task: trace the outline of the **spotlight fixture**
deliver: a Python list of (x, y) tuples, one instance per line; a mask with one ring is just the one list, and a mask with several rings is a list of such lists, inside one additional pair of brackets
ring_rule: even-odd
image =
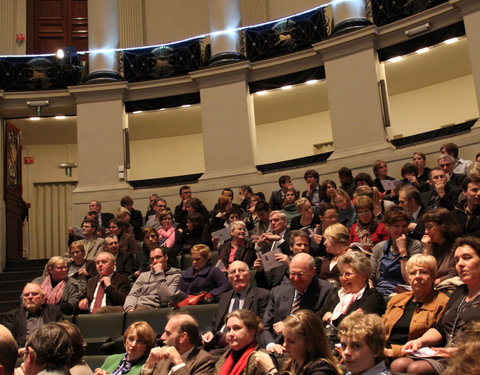
[(32, 101), (27, 101), (27, 106), (36, 108), (36, 117), (38, 117), (38, 119), (41, 115), (41, 108), (49, 105), (49, 100), (30, 100)]
[(80, 65), (80, 61), (78, 57), (76, 48), (74, 47), (62, 47), (57, 51), (56, 56), (57, 60), (61, 63), (63, 64), (76, 65)]
[(427, 31), (431, 29), (432, 27), (430, 23), (428, 21), (427, 23), (417, 26), (407, 30), (404, 32), (406, 36), (411, 37), (412, 37)]

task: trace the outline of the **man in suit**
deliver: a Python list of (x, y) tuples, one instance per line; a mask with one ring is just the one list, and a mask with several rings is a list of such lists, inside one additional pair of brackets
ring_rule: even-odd
[(43, 294), (40, 285), (35, 283), (27, 283), (24, 288), (21, 296), (22, 306), (6, 313), (2, 322), (10, 331), (14, 337), (19, 348), (24, 347), (27, 340), (34, 330), (42, 325), (63, 319), (63, 316), (58, 305), (42, 304), (43, 298)]
[(102, 207), (100, 202), (96, 200), (93, 200), (89, 202), (89, 211), (96, 211), (98, 214), (98, 221), (102, 228), (108, 228), (110, 220), (114, 218), (113, 214), (109, 212), (103, 212), (101, 211)]
[(452, 185), (460, 189), (462, 187), (463, 181), (465, 177), (465, 174), (460, 174), (454, 173), (454, 164), (455, 162), (453, 157), (447, 154), (440, 154), (438, 161), (438, 166), (443, 169), (447, 177), (448, 183), (450, 185)]
[(199, 338), (199, 333), (198, 324), (192, 316), (187, 313), (179, 311), (170, 316), (161, 338), (164, 342), (164, 346), (153, 348), (150, 352), (149, 356), (141, 371), (141, 375), (213, 375), (216, 359), (200, 347), (194, 347)]
[(280, 187), (280, 190), (273, 191), (269, 201), (269, 205), (272, 210), (280, 210), (283, 208), (282, 206), (285, 199), (285, 195), (288, 189), (293, 187), (293, 183), (290, 176), (284, 175), (279, 178), (278, 182)]
[(287, 219), (286, 215), (282, 212), (277, 210), (270, 212), (269, 216), (270, 228), (271, 231), (261, 234), (258, 240), (256, 245), (255, 250), (265, 253), (278, 247), (284, 254), (291, 255), (291, 252), (289, 246), (289, 231), (287, 231)]
[(179, 195), (181, 199), (181, 200), (180, 204), (175, 207), (174, 214), (174, 218), (176, 223), (181, 223), (186, 215), (188, 214), (187, 210), (186, 205), (187, 200), (191, 198), (192, 194), (191, 190), (189, 186), (186, 185), (179, 188)]
[(430, 187), (428, 191), (421, 193), (422, 204), (429, 209), (442, 207), (447, 209), (452, 210), (456, 204), (461, 190), (448, 182), (448, 178), (444, 170), (439, 167), (431, 168), (429, 181)]
[(290, 314), (302, 309), (309, 309), (315, 312), (319, 311), (328, 295), (335, 289), (331, 284), (316, 277), (316, 271), (314, 258), (310, 255), (306, 253), (299, 253), (292, 258), (289, 268), (289, 283), (283, 283), (273, 288), (270, 294), (269, 302), (263, 318), (264, 330), (261, 335), (261, 342), (269, 352), (281, 355), (285, 352), (285, 348), (281, 344), (283, 341), (283, 325), (282, 321)]
[(97, 255), (102, 248), (103, 247), (104, 239), (96, 236), (98, 228), (98, 223), (92, 220), (85, 220), (82, 224), (82, 233), (84, 237), (83, 243), (85, 250), (85, 258), (89, 260), (95, 260)]
[(113, 254), (106, 251), (102, 251), (97, 255), (96, 262), (96, 267), (98, 275), (89, 279), (87, 283), (86, 297), (79, 301), (78, 306), (80, 310), (89, 311), (92, 313), (123, 311), (123, 303), (130, 290), (130, 282), (127, 276), (121, 274), (115, 271), (115, 258)]
[(115, 271), (128, 276), (133, 274), (135, 270), (134, 267), (134, 262), (133, 253), (128, 251), (120, 252), (119, 249), (119, 244), (117, 236), (111, 235), (107, 237), (106, 236), (103, 248), (106, 251), (112, 253), (115, 257)]
[(211, 348), (225, 346), (224, 319), (227, 314), (238, 309), (247, 309), (262, 317), (267, 305), (270, 292), (265, 289), (254, 287), (250, 285), (250, 274), (248, 265), (244, 262), (238, 260), (231, 263), (228, 269), (228, 279), (233, 289), (219, 295), (219, 301), (217, 311), (209, 327), (207, 327), (206, 333), (202, 335), (202, 340), (204, 347)]
[(410, 185), (402, 187), (399, 191), (399, 203), (401, 207), (405, 208), (412, 219), (411, 223), (408, 225), (409, 233), (410, 237), (417, 240), (421, 240), (423, 236), (425, 231), (425, 227), (422, 218), (423, 214), (428, 210), (422, 205), (420, 192), (414, 187)]

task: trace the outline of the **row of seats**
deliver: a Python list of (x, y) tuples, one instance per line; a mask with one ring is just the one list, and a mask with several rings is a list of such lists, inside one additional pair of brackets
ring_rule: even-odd
[[(174, 309), (166, 307), (164, 308), (149, 310), (141, 310), (125, 313), (120, 312), (116, 313), (100, 314), (83, 314), (66, 317), (78, 326), (81, 332), (87, 345), (86, 350), (86, 355), (90, 356), (95, 355), (104, 355), (124, 352), (123, 339), (123, 333), (131, 324), (137, 321), (145, 321), (150, 324), (156, 333), (158, 340), (163, 333), (169, 315)], [(210, 323), (218, 307), (218, 303), (210, 303), (191, 306), (185, 306), (180, 309), (190, 313), (198, 322), (200, 332), (204, 331)]]
[[(185, 270), (192, 266), (191, 254), (187, 253), (189, 254), (178, 255), (177, 258), (177, 263), (179, 268), (183, 270)], [(211, 254), (211, 263), (212, 265), (216, 265), (218, 261), (219, 254), (218, 251), (212, 251)]]

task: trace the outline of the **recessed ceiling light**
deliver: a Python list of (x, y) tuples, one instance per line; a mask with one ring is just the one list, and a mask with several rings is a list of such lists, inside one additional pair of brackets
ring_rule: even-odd
[(32, 121), (36, 121), (40, 120), (40, 117), (35, 116), (28, 118)]
[(256, 92), (257, 95), (262, 96), (268, 94), (268, 91), (267, 90), (264, 90)]
[(318, 82), (318, 80), (314, 79), (315, 80), (310, 80), (306, 81), (306, 84), (309, 85), (314, 84)]
[(142, 110), (136, 110), (138, 111), (133, 111), (132, 114), (139, 114), (143, 112)]
[(391, 58), (387, 61), (390, 62), (397, 62), (402, 60), (404, 58), (401, 56), (398, 56)]
[(191, 104), (186, 104), (181, 106), (182, 108), (186, 108), (191, 107)]
[(288, 90), (292, 88), (294, 86), (290, 85), (284, 85), (286, 86), (282, 86), (281, 89), (284, 90)]
[(58, 115), (54, 117), (56, 118), (54, 119), (61, 120), (66, 119), (66, 116), (62, 115)]
[(416, 51), (417, 54), (421, 54), (425, 53), (429, 51), (429, 47), (424, 47), (426, 48), (422, 48)]
[(163, 111), (164, 111), (168, 108), (161, 108), (158, 110)]
[(455, 38), (451, 38), (444, 41), (445, 44), (452, 44), (458, 41), (460, 39), (457, 37), (453, 37)]

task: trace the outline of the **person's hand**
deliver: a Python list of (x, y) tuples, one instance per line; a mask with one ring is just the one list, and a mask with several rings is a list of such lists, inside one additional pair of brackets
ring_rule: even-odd
[(407, 342), (402, 348), (402, 352), (404, 352), (407, 350), (411, 350), (415, 351), (419, 349), (423, 346), (421, 341), (419, 337), (418, 339), (412, 340)]
[(214, 335), (213, 333), (209, 331), (202, 335), (202, 343), (208, 343), (213, 339)]
[[(14, 375), (24, 375), (25, 373), (25, 363), (23, 362), (19, 367), (15, 368), (14, 373)], [(24, 349), (23, 347), (22, 349)]]
[(279, 263), (283, 263), (288, 267), (290, 263), (290, 259), (288, 255), (281, 253), (283, 254), (274, 254), (274, 256), (275, 260)]
[(79, 276), (86, 276), (84, 277), (88, 276), (88, 272), (84, 269), (79, 269), (81, 270), (77, 270), (79, 271), (77, 272)]
[(187, 200), (185, 199), (183, 200), (182, 201), (182, 210), (186, 211), (187, 210), (186, 205)]
[(400, 256), (403, 256), (408, 255), (407, 252), (407, 239), (405, 234), (403, 234), (397, 238), (395, 242), (396, 242), (397, 249), (399, 250)]
[(422, 245), (423, 249), (423, 252), (428, 255), (433, 255), (432, 242), (431, 237), (428, 235), (424, 235), (421, 240)]
[(434, 187), (438, 195), (442, 198), (446, 195), (445, 191), (447, 182), (447, 180), (437, 180), (435, 181), (434, 182)]
[(384, 348), (384, 356), (388, 357), (392, 357), (394, 356), (393, 351), (393, 349), (390, 349)]
[(135, 270), (134, 277), (135, 279), (139, 277), (140, 272), (137, 270), (136, 272)]
[(432, 350), (435, 350), (437, 354), (437, 356), (445, 358), (449, 358), (455, 355), (456, 355), (457, 351), (458, 351), (458, 347), (433, 347)]
[(255, 365), (257, 369), (260, 373), (266, 373), (275, 369), (276, 369), (275, 365), (273, 362), (271, 356), (266, 353), (258, 351), (257, 351), (252, 355), (254, 355)]
[(88, 299), (86, 298), (84, 298), (80, 300), (78, 304), (78, 308), (81, 310), (89, 310), (88, 303)]
[(284, 354), (285, 350), (285, 349), (282, 345), (278, 344), (275, 344), (271, 346), (266, 350), (269, 351), (271, 353), (280, 355), (280, 356)]
[(262, 271), (264, 270), (261, 257), (257, 256), (257, 257), (254, 262), (253, 266), (256, 270), (257, 271)]
[(95, 368), (94, 375), (108, 375), (109, 373), (108, 371), (100, 368), (97, 368), (96, 370)]
[(418, 224), (413, 222), (408, 224), (408, 228), (409, 232), (413, 232), (415, 229), (417, 225)]
[(154, 367), (156, 363), (164, 359), (171, 361), (173, 365), (177, 365), (183, 362), (183, 360), (181, 356), (176, 349), (172, 346), (166, 346), (162, 347), (156, 347), (151, 350), (146, 362), (145, 363), (145, 367), (150, 369)]
[(283, 321), (279, 321), (281, 322), (274, 323), (273, 326), (274, 332), (278, 335), (282, 334), (284, 328)]
[(314, 233), (314, 234), (311, 235), (311, 237), (315, 242), (318, 246), (320, 244), (323, 238), (322, 235)]
[(106, 288), (110, 286), (111, 285), (111, 281), (110, 277), (106, 276), (103, 276), (100, 280), (101, 284), (102, 282), (105, 289)]
[(326, 312), (323, 317), (323, 319), (322, 317), (323, 322), (327, 323), (330, 322), (330, 318), (331, 318), (333, 314), (330, 312)]
[(155, 273), (163, 271), (163, 264), (160, 262), (159, 262), (155, 264), (151, 264), (150, 266), (153, 270)]
[(418, 182), (416, 176), (412, 175), (408, 175), (410, 176), (407, 176), (408, 183), (409, 181), (412, 185), (417, 186), (420, 184)]

